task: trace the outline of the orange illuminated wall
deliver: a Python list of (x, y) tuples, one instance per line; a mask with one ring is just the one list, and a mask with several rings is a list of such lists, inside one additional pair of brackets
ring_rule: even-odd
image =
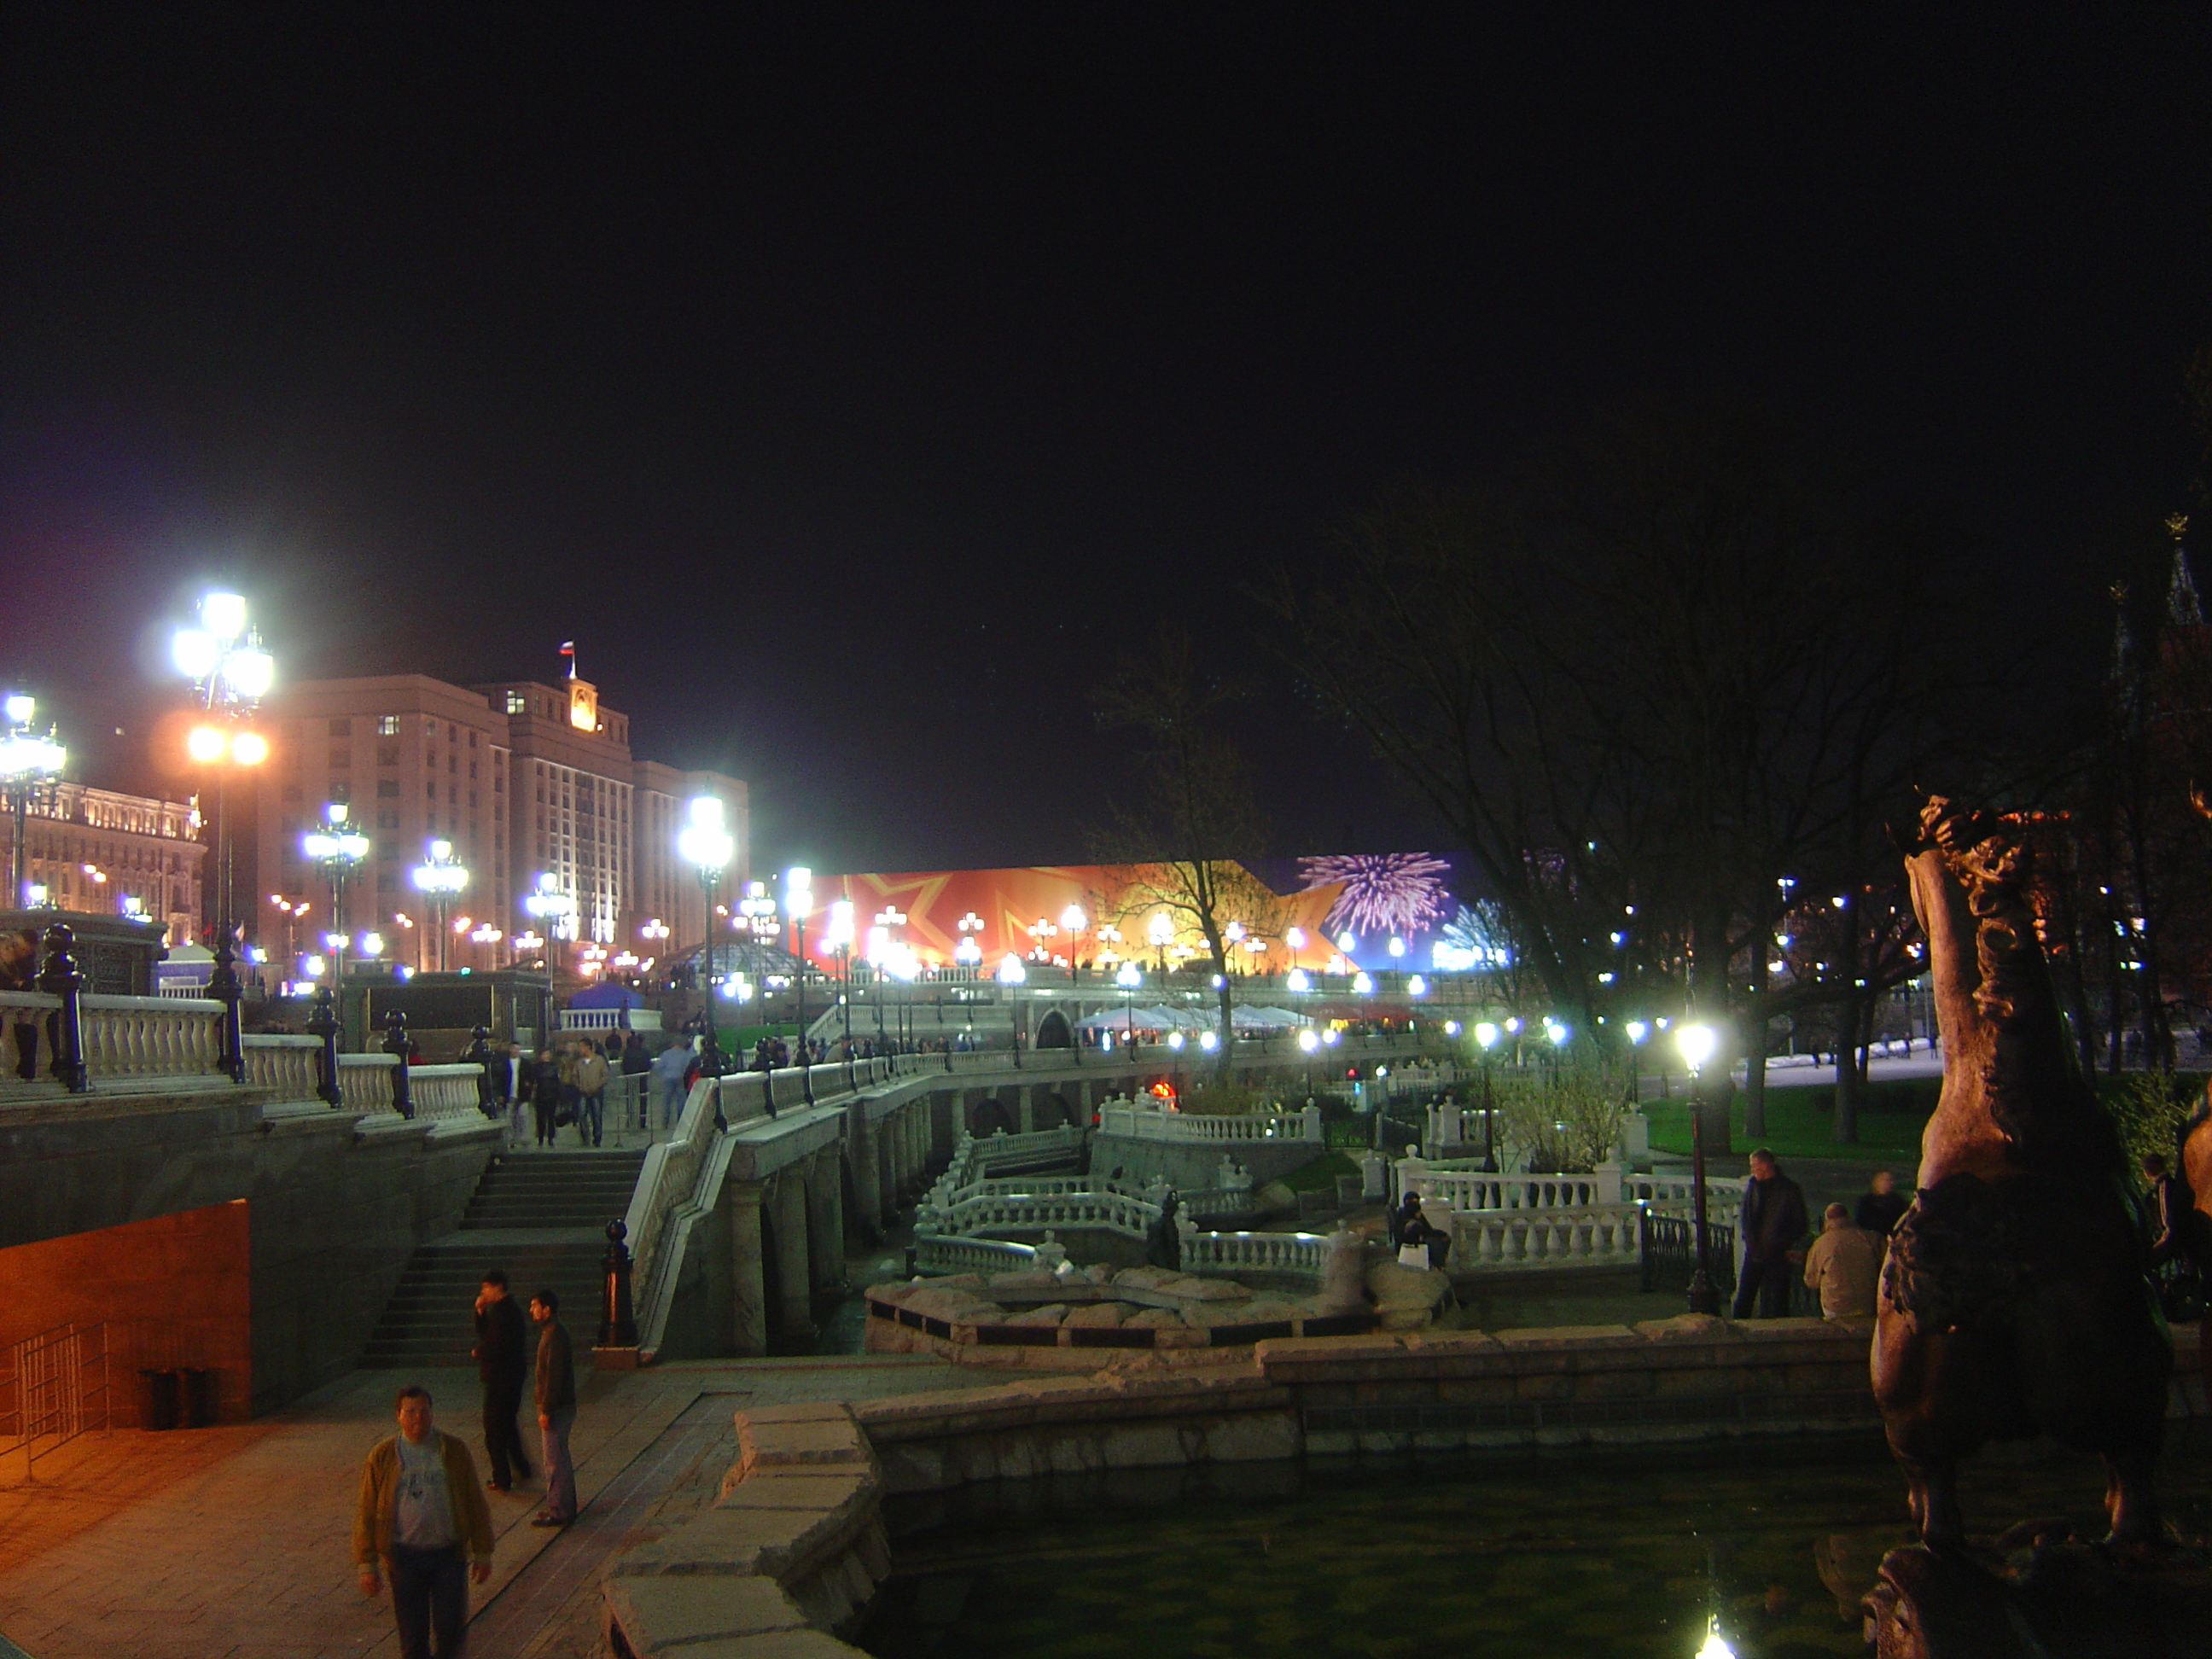
[(0, 1250), (0, 1344), (11, 1343), (64, 1324), (106, 1325), (112, 1396), (118, 1424), (138, 1423), (138, 1369), (188, 1367), (216, 1370), (221, 1418), (227, 1422), (247, 1419), (251, 1393), (251, 1340), (248, 1206), (242, 1200)]

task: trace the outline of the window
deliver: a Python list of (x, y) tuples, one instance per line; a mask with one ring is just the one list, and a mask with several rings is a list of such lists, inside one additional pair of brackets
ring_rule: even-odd
[(350, 748), (332, 748), (329, 752), (329, 767), (334, 770), (348, 769), (350, 766)]
[(377, 796), (380, 799), (397, 799), (400, 793), (399, 781), (396, 779), (379, 779), (376, 787)]
[(398, 717), (392, 715), (386, 715), (379, 718), (377, 724), (377, 734), (380, 736), (393, 736), (398, 733)]
[(283, 785), (282, 796), (283, 799), (288, 802), (296, 802), (301, 799), (301, 789), (298, 781), (288, 781)]
[(377, 763), (380, 767), (392, 768), (399, 764), (399, 750), (398, 745), (380, 745), (377, 753)]
[(505, 713), (511, 717), (526, 713), (527, 702), (523, 693), (509, 690), (504, 694)]
[(472, 781), (477, 777), (477, 765), (476, 760), (472, 759), (469, 762), (468, 775)]
[(349, 737), (351, 733), (351, 722), (349, 718), (331, 718), (328, 723), (328, 735), (332, 738)]
[(349, 783), (343, 780), (333, 780), (329, 787), (328, 799), (334, 804), (346, 804), (350, 802)]
[(381, 810), (377, 816), (377, 824), (380, 829), (395, 830), (399, 827), (399, 815), (396, 810)]
[(426, 785), (427, 799), (434, 802), (437, 797), (437, 787), (434, 780)]
[(477, 732), (472, 729), (468, 732), (468, 746), (472, 749), (477, 748), (478, 736)]

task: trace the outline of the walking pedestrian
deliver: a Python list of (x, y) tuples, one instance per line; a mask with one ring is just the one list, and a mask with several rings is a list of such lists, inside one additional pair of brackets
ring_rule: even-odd
[(565, 1086), (558, 1065), (550, 1048), (540, 1048), (532, 1068), (531, 1097), (538, 1146), (550, 1148), (554, 1145), (557, 1115)]
[(1745, 1255), (1731, 1316), (1738, 1320), (1752, 1316), (1755, 1299), (1759, 1317), (1780, 1317), (1787, 1312), (1791, 1265), (1804, 1259), (1803, 1243), (1809, 1222), (1802, 1188), (1782, 1171), (1773, 1152), (1763, 1147), (1750, 1155), (1751, 1180), (1747, 1183), (1740, 1218), (1740, 1237)]
[(651, 1127), (647, 1078), (654, 1058), (641, 1033), (633, 1029), (627, 1035), (619, 1054), (619, 1070), (624, 1079), (637, 1079), (625, 1084), (625, 1097), (635, 1119), (629, 1126), (644, 1132)]
[(532, 1296), (529, 1312), (540, 1331), (534, 1366), (534, 1399), (541, 1437), (545, 1491), (544, 1504), (530, 1522), (536, 1527), (564, 1527), (575, 1519), (578, 1504), (568, 1437), (574, 1419), (576, 1399), (572, 1346), (567, 1332), (558, 1321), (558, 1293), (546, 1288)]
[(527, 1365), (527, 1338), (522, 1310), (509, 1295), (506, 1273), (495, 1269), (483, 1275), (474, 1313), (477, 1334), (476, 1354), (483, 1390), (483, 1425), (490, 1474), (487, 1485), (492, 1490), (506, 1493), (514, 1480), (528, 1481), (532, 1472), (516, 1424)]
[(681, 1117), (686, 1094), (685, 1076), (692, 1060), (689, 1042), (679, 1034), (671, 1033), (660, 1054), (652, 1060), (651, 1069), (661, 1130), (672, 1130)]
[(574, 1070), (574, 1082), (578, 1093), (576, 1121), (582, 1144), (597, 1148), (602, 1142), (605, 1091), (611, 1073), (607, 1060), (587, 1038)]
[(482, 1585), (489, 1577), (493, 1540), (489, 1508), (464, 1442), (433, 1428), (431, 1395), (419, 1384), (401, 1389), (396, 1401), (398, 1432), (372, 1448), (364, 1465), (357, 1499), (352, 1540), (361, 1590), (371, 1599), (381, 1593), (380, 1560), (390, 1578), (402, 1659), (459, 1659), (465, 1644), (469, 1581)]

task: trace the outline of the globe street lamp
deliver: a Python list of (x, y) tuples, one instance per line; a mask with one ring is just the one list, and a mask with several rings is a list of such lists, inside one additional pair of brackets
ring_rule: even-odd
[[(536, 921), (544, 922), (549, 940), (537, 941), (545, 945), (547, 966), (550, 971), (552, 952), (550, 941), (573, 937), (574, 918), (578, 910), (575, 899), (561, 890), (554, 872), (541, 872), (536, 877), (534, 888), (522, 900), (522, 908)], [(517, 947), (521, 949), (523, 941), (518, 938)]]
[(1173, 922), (1165, 911), (1155, 911), (1149, 919), (1146, 928), (1147, 939), (1156, 951), (1156, 968), (1164, 975), (1166, 952), (1174, 938), (1175, 931)]
[(899, 943), (896, 933), (909, 918), (892, 903), (874, 916), (870, 939), (869, 962), (872, 973), (879, 1046), (884, 1039), (883, 1000), (887, 966), (893, 961)]
[(331, 890), (331, 930), (325, 941), (333, 955), (333, 988), (338, 1002), (342, 1025), (343, 1012), (343, 966), (345, 946), (344, 891), (354, 871), (366, 859), (371, 849), (370, 839), (349, 828), (349, 805), (336, 801), (324, 806), (325, 830), (304, 833), (301, 841), (302, 855), (323, 875)]
[(1498, 1170), (1493, 1132), (1494, 1111), (1491, 1073), (1492, 1053), (1502, 1035), (1499, 1025), (1485, 1020), (1475, 1024), (1474, 1034), (1482, 1054), (1483, 1113), (1485, 1129), (1485, 1155), (1481, 1168), (1484, 1173), (1496, 1173)]
[(785, 872), (785, 910), (792, 923), (792, 951), (795, 965), (797, 1043), (796, 1059), (801, 1068), (804, 1097), (808, 1104), (812, 1104), (811, 1066), (809, 1062), (805, 997), (808, 962), (805, 949), (805, 928), (812, 907), (810, 869), (794, 866)]
[(9, 904), (28, 908), (25, 869), (26, 817), (33, 808), (46, 804), (66, 762), (66, 753), (51, 724), (42, 735), (33, 729), (36, 701), (27, 694), (14, 693), (5, 698), (6, 728), (0, 738), (0, 791), (13, 817)]
[(1072, 987), (1076, 983), (1079, 969), (1079, 942), (1089, 924), (1081, 907), (1072, 902), (1064, 908), (1059, 919), (1059, 926), (1069, 937), (1068, 962)]
[(447, 968), (446, 914), (454, 896), (468, 886), (470, 871), (454, 857), (451, 842), (435, 838), (427, 843), (425, 861), (410, 872), (413, 885), (422, 893), (432, 912), (438, 939), (437, 969), (442, 972)]
[(1124, 1042), (1133, 1045), (1133, 997), (1134, 989), (1142, 984), (1143, 974), (1133, 962), (1123, 962), (1115, 974), (1115, 981), (1125, 991), (1125, 1022)]
[(268, 757), (267, 738), (241, 726), (272, 686), (276, 664), (247, 621), (246, 601), (234, 593), (210, 592), (199, 603), (200, 626), (179, 629), (173, 637), (173, 661), (192, 684), (196, 698), (210, 719), (189, 732), (186, 750), (195, 762), (214, 769), (216, 784), (216, 901), (217, 940), (209, 994), (225, 1004), (223, 1048), (218, 1066), (235, 1081), (244, 1080), (244, 1061), (237, 1009), (241, 990), (234, 969), (236, 923), (233, 904), (232, 836), (227, 804), (227, 780), (231, 765), (257, 766)]
[(827, 919), (820, 943), (824, 952), (837, 958), (840, 990), (839, 1006), (842, 1039), (850, 1045), (850, 963), (855, 937), (854, 908), (850, 899), (833, 900), (827, 909)]
[(1703, 1066), (1716, 1048), (1717, 1036), (1710, 1026), (1691, 1024), (1676, 1031), (1676, 1043), (1690, 1073), (1692, 1141), (1694, 1235), (1696, 1263), (1688, 1293), (1689, 1310), (1693, 1313), (1717, 1316), (1720, 1313), (1719, 1295), (1711, 1278), (1707, 1205), (1707, 1178), (1704, 1127), (1705, 1109), (1700, 1097), (1699, 1079)]

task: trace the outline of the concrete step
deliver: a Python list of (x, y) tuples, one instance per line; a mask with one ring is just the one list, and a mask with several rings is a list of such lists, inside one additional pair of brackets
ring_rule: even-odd
[(501, 1158), (488, 1170), (455, 1236), (416, 1250), (390, 1299), (359, 1363), (368, 1368), (398, 1369), (467, 1364), (474, 1340), (472, 1306), (483, 1272), (495, 1266), (508, 1273), (511, 1295), (525, 1302), (538, 1288), (551, 1288), (561, 1297), (563, 1321), (586, 1340), (597, 1319), (605, 1224), (628, 1212), (644, 1153), (618, 1151)]

